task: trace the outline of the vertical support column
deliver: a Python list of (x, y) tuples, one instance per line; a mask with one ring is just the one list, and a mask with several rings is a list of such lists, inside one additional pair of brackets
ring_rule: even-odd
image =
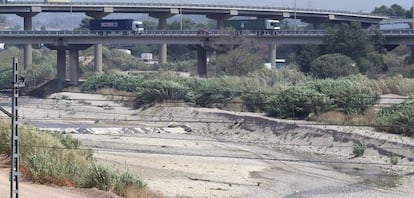
[(58, 89), (62, 89), (64, 88), (64, 84), (66, 77), (66, 50), (62, 49), (58, 49), (57, 52), (57, 87)]
[[(160, 64), (164, 64), (167, 63), (167, 45), (168, 44), (164, 43), (160, 45), (162, 46), (161, 47), (159, 52), (160, 58)], [(167, 16), (159, 16), (159, 20), (158, 29), (162, 29), (164, 30), (168, 28), (167, 23)]]
[(70, 80), (73, 84), (77, 85), (79, 82), (79, 49), (73, 48), (75, 49), (70, 49), (70, 60), (69, 58), (70, 64)]
[[(30, 44), (25, 44), (24, 49), (24, 63), (23, 61), (24, 68), (25, 70), (30, 68), (30, 65), (32, 65), (32, 45)], [(32, 30), (32, 16), (28, 14), (27, 14), (23, 16), (24, 20), (24, 30)]]
[(275, 67), (276, 65), (276, 61), (277, 45), (275, 44), (270, 44), (269, 47), (269, 60), (271, 64), (272, 67)]
[(95, 44), (94, 49), (94, 60), (95, 72), (102, 72), (102, 51), (103, 45), (101, 44)]
[(11, 154), (10, 183), (10, 198), (18, 198), (19, 196), (19, 147), (18, 128), (17, 124), (18, 120), (18, 110), (17, 106), (18, 106), (17, 100), (18, 96), (18, 91), (19, 85), (18, 78), (17, 63), (18, 65), (17, 59), (15, 56), (13, 59), (13, 86), (11, 114), (12, 120), (12, 127), (11, 125), (12, 130), (11, 139), (10, 137), (11, 142), (10, 147), (11, 145)]
[(224, 26), (224, 20), (225, 20), (231, 17), (231, 15), (225, 14), (210, 14), (212, 15), (207, 15), (207, 17), (211, 19), (216, 20), (217, 24), (217, 29), (222, 29), (226, 28)]
[(197, 47), (197, 67), (198, 75), (201, 77), (207, 77), (207, 49), (203, 47), (199, 46), (201, 47)]
[(218, 18), (217, 20), (216, 18), (217, 25), (217, 29), (224, 29), (224, 20), (226, 19), (222, 18)]

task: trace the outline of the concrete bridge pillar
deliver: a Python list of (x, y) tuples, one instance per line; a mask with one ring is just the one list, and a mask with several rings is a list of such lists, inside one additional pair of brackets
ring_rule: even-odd
[[(24, 67), (25, 70), (29, 69), (32, 64), (33, 60), (32, 55), (32, 45), (30, 44), (25, 44), (24, 49), (24, 59), (23, 63)], [(24, 30), (32, 30), (32, 15), (24, 15)]]
[(199, 46), (201, 47), (197, 47), (197, 69), (199, 77), (207, 77), (207, 49), (205, 47)]
[(79, 49), (75, 48), (72, 48), (68, 51), (70, 51), (70, 56), (69, 60), (70, 64), (70, 81), (75, 85), (77, 85), (79, 82)]
[[(158, 29), (163, 30), (168, 29), (167, 19), (172, 16), (174, 15), (170, 13), (150, 13), (150, 16), (156, 18), (158, 18)], [(167, 63), (167, 44), (165, 43), (161, 45), (159, 53), (159, 62), (160, 64), (164, 64)]]
[(103, 70), (102, 69), (102, 51), (103, 45), (101, 44), (95, 44), (94, 49), (94, 60), (95, 72), (100, 72), (100, 74)]
[(216, 20), (217, 24), (217, 29), (222, 29), (226, 28), (224, 26), (224, 20), (226, 20), (231, 17), (232, 17), (231, 15), (227, 14), (210, 14), (212, 15), (207, 15), (207, 19), (208, 18), (215, 20)]
[(57, 52), (57, 87), (58, 89), (62, 89), (64, 88), (64, 84), (66, 79), (66, 50), (64, 49), (58, 49)]
[[(164, 64), (167, 63), (167, 45), (168, 44), (165, 43), (161, 44), (160, 53), (159, 51), (160, 57), (160, 64)], [(167, 17), (163, 16), (165, 17), (161, 17), (157, 18), (159, 19), (158, 29), (162, 29), (164, 30), (168, 28), (167, 23)]]
[(275, 44), (270, 44), (269, 47), (269, 62), (270, 62), (272, 67), (275, 67), (276, 65), (276, 61), (277, 45)]
[[(41, 7), (36, 6), (32, 6), (31, 8), (30, 6), (30, 11), (26, 13), (21, 13), (17, 14), (18, 16), (23, 17), (24, 22), (23, 23), (24, 30), (32, 30), (32, 17), (33, 17), (39, 13), (41, 12)], [(24, 49), (24, 59), (23, 61), (24, 69), (29, 69), (31, 64), (32, 64), (32, 45), (30, 44), (25, 44)]]

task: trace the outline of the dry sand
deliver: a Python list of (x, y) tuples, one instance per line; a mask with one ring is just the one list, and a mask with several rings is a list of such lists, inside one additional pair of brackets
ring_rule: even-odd
[[(268, 118), (260, 114), (231, 112), (215, 109), (194, 108), (186, 106), (157, 105), (144, 110), (132, 110), (119, 104), (114, 103), (99, 95), (87, 94), (59, 93), (51, 96), (52, 100), (30, 99), (20, 99), (20, 114), (23, 122), (30, 123), (46, 128), (52, 128), (74, 133), (73, 135), (82, 140), (84, 144), (97, 150), (95, 157), (100, 163), (108, 164), (122, 171), (129, 171), (142, 177), (151, 190), (161, 192), (167, 197), (174, 197), (178, 195), (194, 197), (409, 197), (414, 194), (413, 183), (414, 140), (410, 138), (374, 132), (371, 128), (329, 126), (299, 121), (288, 121)], [(352, 158), (352, 144), (358, 140), (367, 145), (365, 156), (358, 158)], [(398, 166), (392, 166), (389, 161), (390, 155), (398, 156), (400, 160)], [(167, 127), (170, 122), (177, 123), (178, 127), (174, 128)], [(392, 175), (397, 173), (402, 177), (396, 177)], [(185, 132), (187, 128), (191, 128), (191, 132)], [(69, 101), (61, 98), (75, 99)]]

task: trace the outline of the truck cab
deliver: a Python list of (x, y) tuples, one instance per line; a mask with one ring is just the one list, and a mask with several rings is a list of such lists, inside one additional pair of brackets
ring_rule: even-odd
[(279, 20), (267, 19), (266, 22), (266, 28), (264, 29), (269, 30), (280, 30), (280, 22)]
[(138, 33), (138, 34), (142, 34), (144, 32), (144, 28), (143, 23), (142, 21), (133, 21), (132, 24), (132, 30)]

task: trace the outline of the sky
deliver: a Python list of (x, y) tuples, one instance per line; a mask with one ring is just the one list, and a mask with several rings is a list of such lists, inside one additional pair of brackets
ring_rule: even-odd
[(297, 7), (304, 8), (321, 9), (344, 10), (344, 11), (369, 12), (373, 11), (375, 7), (380, 7), (381, 5), (385, 5), (389, 6), (396, 3), (400, 5), (406, 9), (410, 9), (412, 5), (414, 0), (71, 0), (74, 1), (89, 1), (100, 2), (104, 1), (113, 2), (140, 2), (149, 3), (147, 2), (156, 3), (188, 3), (211, 4), (243, 5), (265, 6), (284, 7), (294, 7), (296, 1)]

